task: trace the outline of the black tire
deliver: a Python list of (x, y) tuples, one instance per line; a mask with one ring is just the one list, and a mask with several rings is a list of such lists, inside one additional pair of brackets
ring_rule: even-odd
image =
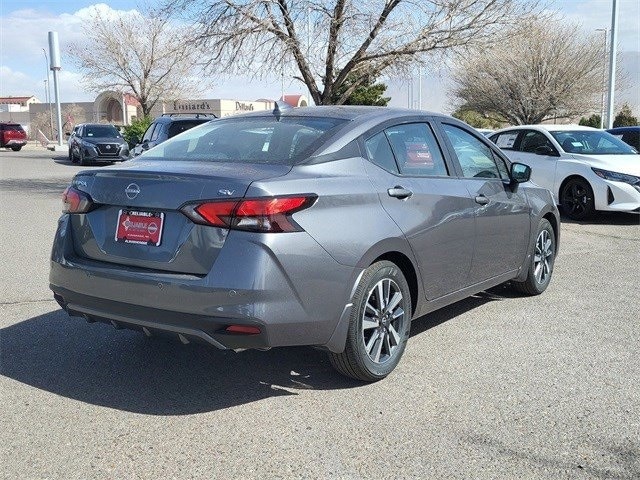
[[(392, 262), (381, 261), (373, 264), (364, 273), (356, 289), (347, 337), (345, 350), (340, 354), (330, 353), (329, 358), (333, 367), (342, 374), (358, 380), (371, 382), (383, 379), (392, 372), (401, 359), (410, 333), (411, 317), (411, 296), (408, 284), (400, 268)], [(384, 315), (376, 314), (395, 302), (394, 297), (398, 302)], [(382, 287), (382, 295), (378, 294), (380, 283)], [(378, 295), (382, 300), (382, 309), (379, 305)], [(396, 294), (401, 294), (398, 301)]]
[(79, 159), (80, 163), (82, 166), (86, 166), (90, 165), (90, 163), (85, 157), (83, 153), (82, 149), (80, 149), (79, 154)]
[(595, 204), (593, 190), (587, 180), (580, 177), (575, 177), (566, 181), (563, 185), (560, 194), (560, 205), (564, 214), (569, 218), (573, 220), (583, 220), (588, 218), (594, 214), (595, 210)]
[(14, 146), (10, 148), (12, 149), (10, 150), (16, 151), (20, 151), (22, 148), (22, 146)]
[(556, 253), (556, 240), (555, 233), (551, 224), (548, 220), (543, 218), (540, 222), (536, 235), (536, 239), (530, 261), (526, 280), (523, 282), (512, 282), (513, 288), (518, 291), (527, 295), (534, 296), (543, 293), (549, 285), (552, 276)]

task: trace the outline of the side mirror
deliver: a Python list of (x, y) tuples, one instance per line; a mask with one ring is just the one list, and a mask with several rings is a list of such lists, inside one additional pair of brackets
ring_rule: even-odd
[(511, 169), (510, 173), (511, 181), (517, 184), (526, 182), (530, 180), (531, 172), (531, 168), (527, 165), (520, 163), (511, 163)]
[(542, 146), (538, 146), (535, 150), (535, 154), (540, 155), (550, 156), (554, 156), (555, 154), (554, 150), (549, 146), (547, 145), (540, 145)]

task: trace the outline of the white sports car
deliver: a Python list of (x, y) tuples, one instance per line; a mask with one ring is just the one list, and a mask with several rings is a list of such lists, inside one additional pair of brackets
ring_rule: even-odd
[(505, 128), (489, 137), (513, 161), (527, 164), (532, 168), (531, 181), (551, 191), (556, 202), (569, 218), (577, 220), (586, 218), (596, 211), (613, 211), (640, 212), (640, 154), (633, 148), (607, 132), (589, 127), (573, 125), (530, 125)]

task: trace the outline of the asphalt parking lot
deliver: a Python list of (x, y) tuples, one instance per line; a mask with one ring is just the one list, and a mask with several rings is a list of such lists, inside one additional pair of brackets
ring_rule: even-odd
[(57, 307), (48, 288), (48, 256), (61, 206), (60, 194), (78, 168), (63, 156), (32, 147), (20, 152), (0, 151), (0, 208), (2, 264), (0, 334), (0, 475), (4, 478), (395, 478), (640, 478), (640, 215), (602, 215), (588, 223), (563, 223), (560, 253), (550, 288), (541, 297), (521, 298), (503, 287), (484, 293), (415, 321), (405, 356), (396, 371), (384, 381), (365, 385), (338, 376), (322, 353), (306, 347), (234, 354), (144, 335), (69, 318)]

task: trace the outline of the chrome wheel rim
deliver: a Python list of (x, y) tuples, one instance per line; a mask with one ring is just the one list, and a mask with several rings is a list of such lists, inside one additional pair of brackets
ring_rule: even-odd
[(550, 234), (547, 230), (542, 230), (537, 237), (534, 258), (534, 275), (538, 284), (542, 284), (546, 282), (551, 274), (551, 270), (553, 257), (553, 243)]
[(372, 289), (368, 292), (362, 317), (361, 334), (365, 351), (370, 360), (377, 364), (385, 363), (394, 357), (401, 343), (400, 333), (403, 329), (405, 314), (403, 307), (403, 296), (397, 283), (391, 279), (385, 278), (376, 283)]

